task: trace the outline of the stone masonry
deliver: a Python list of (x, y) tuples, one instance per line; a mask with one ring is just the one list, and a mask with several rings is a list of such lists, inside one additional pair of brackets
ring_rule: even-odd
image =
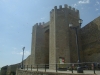
[[(69, 5), (69, 9), (67, 5), (65, 5), (63, 9), (62, 6), (59, 6), (58, 10), (56, 6), (55, 6), (50, 13), (50, 28), (49, 26), (50, 32), (50, 37), (49, 42), (50, 40), (49, 47), (49, 64), (52, 64), (59, 63), (59, 57), (64, 57), (65, 59), (65, 63), (75, 62), (73, 61), (75, 60), (70, 60), (71, 56), (70, 57), (72, 48), (69, 46), (72, 45), (74, 49), (74, 52), (76, 52), (76, 50), (75, 43), (76, 45), (75, 41), (76, 40), (72, 38), (75, 38), (75, 33), (72, 34), (73, 37), (69, 37), (72, 35), (69, 35), (73, 32), (72, 31), (69, 27), (69, 25), (71, 22), (74, 26), (79, 25), (78, 22), (79, 17), (79, 13), (78, 9), (76, 12), (74, 8), (71, 8)], [(73, 43), (70, 43), (70, 40), (73, 40)], [(54, 66), (55, 69), (55, 67), (53, 64), (52, 70)], [(74, 54), (73, 55), (74, 57)]]
[(49, 59), (49, 31), (47, 27), (47, 29), (43, 26), (46, 26), (50, 23), (41, 23), (43, 24), (39, 23), (40, 24), (36, 23), (33, 27), (32, 36), (32, 44), (31, 57), (31, 61), (30, 59), (31, 65), (35, 66), (37, 64), (48, 64), (49, 60), (48, 57)]
[(85, 62), (100, 62), (100, 15), (99, 17), (95, 19), (91, 22), (87, 24), (87, 25), (82, 28), (81, 29), (81, 35), (82, 47), (83, 53), (84, 57), (83, 55), (84, 59), (82, 60)]

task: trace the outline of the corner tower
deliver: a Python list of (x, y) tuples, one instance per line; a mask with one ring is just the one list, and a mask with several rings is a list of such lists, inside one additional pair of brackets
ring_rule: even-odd
[[(49, 59), (50, 69), (55, 69), (55, 66), (50, 64), (54, 64), (59, 63), (59, 58), (61, 58), (61, 57), (65, 59), (65, 63), (75, 62), (73, 61), (75, 60), (71, 60), (71, 56), (73, 55), (71, 55), (73, 51), (71, 50), (75, 50), (75, 51), (77, 55), (76, 42), (75, 35), (74, 31), (69, 28), (69, 23), (71, 23), (75, 26), (80, 25), (78, 24), (79, 16), (79, 11), (77, 10), (74, 9), (76, 8), (72, 8), (72, 7), (65, 4), (63, 9), (61, 5), (60, 5), (58, 9), (57, 6), (53, 7), (55, 8), (51, 10), (50, 15), (50, 33), (49, 38), (50, 36), (49, 41), (50, 41), (49, 44)], [(73, 43), (70, 42), (73, 41)], [(70, 47), (73, 46), (73, 48)], [(71, 34), (73, 35), (70, 35)]]
[(48, 64), (49, 62), (49, 29), (48, 25), (49, 27), (49, 22), (45, 23), (44, 22), (42, 23), (38, 23), (40, 24), (36, 23), (33, 27), (32, 32), (32, 38), (31, 51), (31, 60), (30, 61), (32, 66), (33, 64), (33, 67), (37, 65), (38, 63), (38, 65), (43, 64)]
[(39, 24), (37, 23), (33, 26), (32, 33), (32, 38), (31, 51), (31, 62), (30, 60), (31, 64), (31, 65), (36, 66), (34, 65), (43, 63), (44, 65), (44, 60), (43, 62), (44, 58), (44, 54), (42, 53), (44, 45), (44, 33), (43, 26), (40, 22)]

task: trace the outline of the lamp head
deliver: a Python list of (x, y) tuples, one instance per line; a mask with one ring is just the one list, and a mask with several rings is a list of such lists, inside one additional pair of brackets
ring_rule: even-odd
[(24, 50), (25, 48), (26, 47), (21, 48)]
[(81, 19), (79, 19), (79, 24), (82, 24), (83, 20)]
[(69, 27), (72, 27), (74, 25), (70, 24), (69, 23)]

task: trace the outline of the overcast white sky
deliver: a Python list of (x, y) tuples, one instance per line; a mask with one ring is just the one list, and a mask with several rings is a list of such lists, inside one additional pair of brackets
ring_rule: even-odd
[(46, 22), (49, 21), (49, 12), (55, 7), (53, 6), (58, 6), (60, 5), (64, 6), (64, 4), (66, 4), (70, 6), (74, 7), (80, 11), (80, 16), (83, 20), (83, 22), (82, 26), (86, 25), (88, 23), (97, 17), (100, 16), (100, 0), (0, 0), (0, 67), (7, 65), (15, 64), (21, 62), (22, 56), (22, 47), (26, 46), (25, 47), (25, 58), (30, 54), (31, 48), (31, 40), (32, 26), (36, 23), (42, 22)]

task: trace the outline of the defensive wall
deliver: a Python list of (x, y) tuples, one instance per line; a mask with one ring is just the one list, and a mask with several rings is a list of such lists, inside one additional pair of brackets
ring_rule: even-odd
[(84, 58), (84, 62), (100, 62), (100, 15), (99, 17), (95, 19), (91, 22), (87, 24), (87, 25), (82, 28), (81, 29), (81, 35), (82, 47)]
[(23, 61), (24, 65), (30, 65), (30, 59), (31, 55), (30, 55)]

